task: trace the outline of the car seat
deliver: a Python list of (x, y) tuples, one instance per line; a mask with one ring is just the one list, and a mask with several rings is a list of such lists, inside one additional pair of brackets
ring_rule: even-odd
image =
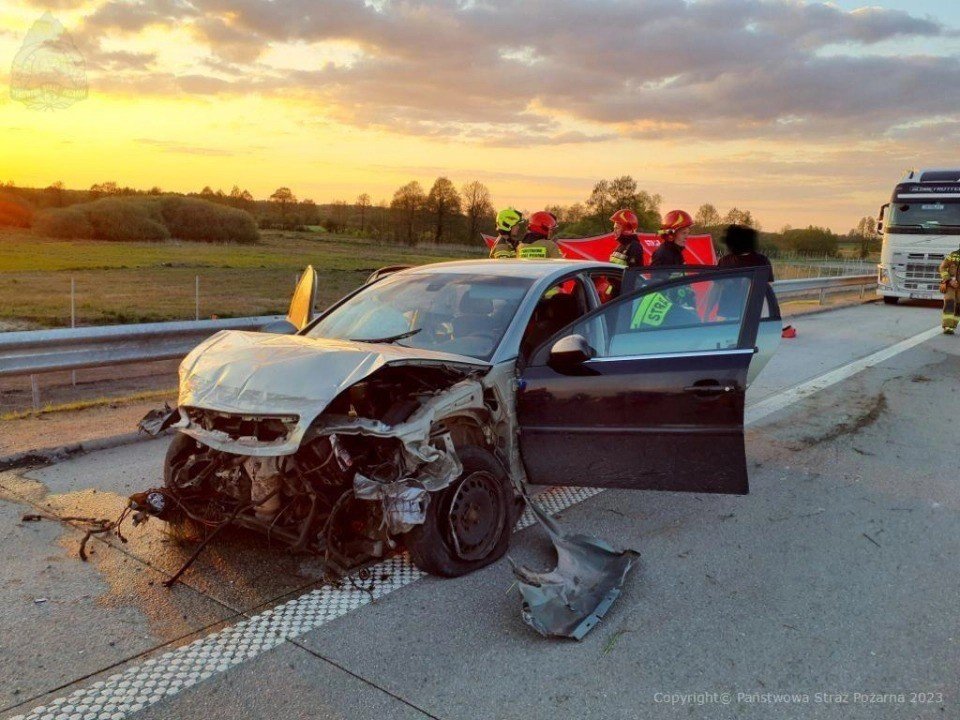
[(524, 355), (527, 354), (562, 328), (575, 320), (581, 315), (580, 304), (575, 296), (571, 294), (558, 294), (541, 300), (535, 309), (533, 315), (525, 333), (521, 349)]

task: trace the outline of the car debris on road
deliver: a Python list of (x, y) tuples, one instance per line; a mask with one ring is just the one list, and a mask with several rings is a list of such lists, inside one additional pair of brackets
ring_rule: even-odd
[(629, 549), (618, 551), (602, 540), (581, 534), (568, 534), (562, 531), (557, 522), (543, 511), (535, 502), (529, 502), (529, 506), (554, 545), (557, 556), (557, 568), (548, 572), (536, 572), (518, 564), (509, 557), (523, 600), (522, 617), (527, 624), (544, 636), (565, 637), (581, 640), (602, 618), (619, 595), (627, 575), (640, 555), (637, 551)]

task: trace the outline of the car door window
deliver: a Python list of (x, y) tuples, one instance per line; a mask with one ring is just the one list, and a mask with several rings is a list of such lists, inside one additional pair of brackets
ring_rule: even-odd
[(567, 325), (588, 312), (588, 307), (585, 290), (579, 278), (568, 278), (553, 285), (542, 295), (526, 327), (521, 344), (521, 355), (525, 356), (542, 342)]
[(589, 274), (590, 281), (593, 285), (599, 300), (600, 304), (606, 304), (620, 295), (622, 276), (622, 272), (610, 272), (603, 271), (599, 272), (593, 272)]
[(691, 277), (663, 286), (648, 289), (609, 303), (583, 320), (572, 324), (561, 335), (578, 334), (587, 339), (599, 359), (648, 355), (688, 353), (736, 349), (741, 347), (744, 319), (752, 285), (750, 273), (702, 279)]

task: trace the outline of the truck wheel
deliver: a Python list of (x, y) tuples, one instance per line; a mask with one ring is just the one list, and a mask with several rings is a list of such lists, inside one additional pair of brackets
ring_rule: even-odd
[(883, 302), (888, 305), (895, 305), (899, 302), (899, 297), (895, 296), (883, 296)]
[(488, 451), (471, 445), (456, 449), (464, 469), (461, 476), (447, 487), (431, 496), (424, 523), (405, 534), (403, 539), (415, 565), (428, 573), (446, 577), (462, 576), (487, 565), (503, 556), (507, 549), (516, 515), (513, 489), (503, 468)]

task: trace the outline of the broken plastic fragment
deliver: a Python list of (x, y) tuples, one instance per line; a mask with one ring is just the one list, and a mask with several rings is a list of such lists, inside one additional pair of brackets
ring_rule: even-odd
[(163, 408), (156, 409), (149, 412), (138, 422), (138, 429), (143, 432), (151, 436), (155, 436), (175, 423), (179, 418), (179, 408), (171, 408), (166, 402)]
[(544, 636), (568, 637), (580, 640), (599, 622), (619, 595), (624, 581), (639, 554), (633, 550), (617, 551), (600, 539), (580, 534), (568, 535), (562, 532), (557, 523), (527, 498), (528, 503), (536, 518), (546, 531), (557, 552), (557, 567), (550, 572), (535, 572), (518, 564), (509, 557), (523, 599), (522, 616), (524, 621)]

